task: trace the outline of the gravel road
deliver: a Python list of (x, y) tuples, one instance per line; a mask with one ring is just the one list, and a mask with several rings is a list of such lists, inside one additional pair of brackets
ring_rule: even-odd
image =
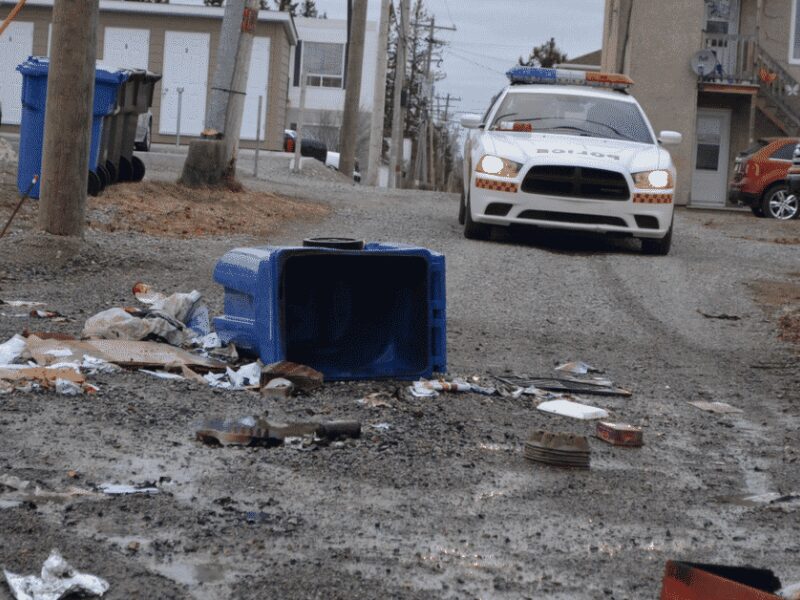
[[(334, 180), (289, 175), (265, 160), (259, 181), (246, 179), (246, 186), (331, 205), (332, 215), (321, 224), (292, 223), (270, 239), (155, 239), (131, 234), (90, 232), (77, 256), (47, 236), (13, 235), (0, 242), (0, 299), (36, 299), (77, 320), (53, 328), (77, 334), (85, 318), (104, 308), (131, 304), (130, 286), (140, 279), (166, 291), (200, 289), (216, 314), (221, 311), (221, 289), (210, 279), (214, 263), (230, 246), (293, 243), (316, 234), (419, 244), (447, 255), (449, 369), (452, 375), (549, 374), (561, 360), (582, 360), (601, 368), (617, 383), (634, 391), (632, 398), (592, 399), (616, 419), (644, 427), (645, 446), (639, 449), (618, 449), (591, 438), (592, 468), (585, 472), (559, 470), (525, 462), (521, 443), (537, 428), (591, 435), (594, 425), (538, 412), (530, 398), (508, 399), (467, 394), (415, 400), (402, 393), (403, 382), (329, 384), (312, 396), (269, 402), (254, 394), (214, 391), (198, 383), (161, 381), (136, 372), (94, 376), (101, 393), (88, 399), (37, 393), (0, 395), (0, 477), (15, 475), (55, 491), (98, 484), (157, 482), (160, 495), (42, 501), (0, 511), (0, 563), (15, 572), (35, 573), (53, 546), (80, 569), (105, 577), (112, 584), (106, 598), (289, 599), (460, 598), (656, 599), (667, 559), (762, 566), (773, 569), (785, 583), (800, 582), (799, 503), (751, 506), (735, 499), (749, 494), (800, 492), (800, 381), (796, 350), (778, 341), (774, 314), (755, 301), (752, 282), (797, 283), (800, 278), (800, 245), (772, 243), (767, 235), (798, 238), (800, 222), (776, 224), (743, 213), (677, 212), (674, 247), (670, 257), (640, 256), (636, 243), (564, 233), (516, 232), (485, 242), (465, 241), (456, 222), (457, 196), (435, 193), (377, 191)], [(362, 440), (305, 450), (292, 447), (265, 449), (210, 448), (194, 441), (194, 424), (205, 417), (262, 414), (275, 418), (360, 419), (365, 425)], [(147, 158), (150, 177), (174, 179), (181, 159), (156, 154)], [(744, 413), (717, 416), (686, 404), (695, 400), (727, 401)], [(0, 339), (43, 324), (26, 318), (2, 317)], [(355, 401), (372, 391), (399, 391), (389, 407), (368, 408)], [(708, 319), (699, 313), (737, 315), (741, 320)], [(11, 597), (0, 585), (0, 600)]]

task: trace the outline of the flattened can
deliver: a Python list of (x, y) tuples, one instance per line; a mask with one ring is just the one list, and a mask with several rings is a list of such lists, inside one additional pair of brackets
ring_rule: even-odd
[(600, 439), (615, 446), (638, 447), (643, 445), (643, 436), (642, 429), (627, 424), (621, 423), (599, 422), (597, 425), (596, 436)]

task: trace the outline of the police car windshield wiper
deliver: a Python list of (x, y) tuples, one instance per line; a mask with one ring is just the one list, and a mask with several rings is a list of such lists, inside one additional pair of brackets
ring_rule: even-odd
[(606, 123), (597, 121), (589, 120), (588, 119), (584, 122), (600, 125), (606, 127), (621, 138), (626, 140), (633, 141), (639, 141), (632, 137), (624, 134), (614, 127)]
[(564, 126), (556, 126), (548, 128), (541, 128), (536, 131), (540, 132), (544, 131), (567, 130), (580, 132), (581, 136), (596, 137), (597, 135), (593, 132), (578, 127), (572, 126), (562, 125)]

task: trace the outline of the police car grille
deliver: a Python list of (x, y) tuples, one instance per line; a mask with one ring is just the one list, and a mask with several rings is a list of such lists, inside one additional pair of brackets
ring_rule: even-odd
[(523, 192), (554, 196), (560, 196), (601, 200), (616, 200), (623, 201), (629, 199), (630, 193), (627, 183), (623, 175), (617, 172), (592, 168), (565, 166), (542, 165), (533, 167), (528, 171), (521, 188)]

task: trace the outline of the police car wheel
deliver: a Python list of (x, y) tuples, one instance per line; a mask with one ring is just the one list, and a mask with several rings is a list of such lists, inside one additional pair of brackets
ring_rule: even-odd
[(459, 206), (459, 210), (458, 221), (460, 225), (464, 225), (465, 223), (466, 208), (465, 203), (465, 195), (463, 190), (462, 190), (460, 198)]
[(490, 236), (491, 230), (491, 226), (486, 224), (473, 222), (468, 196), (465, 200), (465, 211), (464, 234), (465, 238), (473, 240), (487, 240)]
[(641, 240), (642, 253), (649, 255), (665, 256), (669, 254), (671, 246), (673, 226), (671, 225), (667, 233), (664, 237), (659, 239), (645, 238)]

